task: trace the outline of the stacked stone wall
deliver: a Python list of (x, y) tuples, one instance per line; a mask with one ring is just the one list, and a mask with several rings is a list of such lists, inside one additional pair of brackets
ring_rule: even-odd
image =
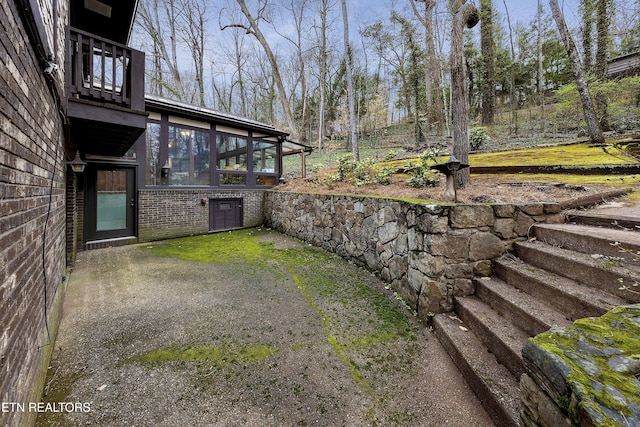
[[(0, 2), (0, 72), (0, 402), (26, 403), (39, 400), (57, 324), (57, 318), (61, 305), (65, 267), (66, 175), (62, 120), (59, 116), (57, 98), (64, 95), (52, 90), (46, 79), (51, 79), (58, 88), (63, 87), (62, 68), (50, 77), (45, 77), (42, 60), (30, 42), (15, 1)], [(35, 414), (15, 412), (0, 412), (0, 425), (29, 424)], [(57, 37), (64, 39), (65, 6), (62, 6)], [(43, 9), (37, 12), (39, 16), (52, 17), (51, 2), (44, 1)], [(58, 51), (59, 56), (53, 59), (62, 67), (64, 54)], [(50, 27), (49, 35), (56, 30)]]
[(265, 195), (265, 221), (266, 225), (335, 253), (379, 274), (425, 320), (434, 313), (452, 311), (454, 296), (464, 296), (474, 293), (473, 278), (492, 275), (492, 260), (502, 255), (515, 240), (527, 238), (531, 226), (538, 221), (562, 221), (560, 205), (554, 203), (471, 205), (416, 203), (388, 199), (353, 196), (306, 194), (270, 191)]
[[(139, 191), (138, 200), (138, 234), (140, 243), (142, 242), (209, 233), (209, 199), (241, 199), (243, 212), (243, 227), (252, 227), (262, 225), (264, 220), (263, 213), (263, 206), (264, 190), (246, 190), (228, 191), (201, 189), (152, 190), (147, 189)], [(205, 204), (201, 203), (204, 198)]]

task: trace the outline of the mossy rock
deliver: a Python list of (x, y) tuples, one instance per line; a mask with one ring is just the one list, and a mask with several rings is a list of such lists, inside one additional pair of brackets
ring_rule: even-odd
[(578, 425), (615, 426), (640, 425), (640, 304), (619, 307), (600, 317), (580, 319), (567, 329), (552, 329), (527, 341), (523, 349), (525, 363), (539, 384), (568, 416)]

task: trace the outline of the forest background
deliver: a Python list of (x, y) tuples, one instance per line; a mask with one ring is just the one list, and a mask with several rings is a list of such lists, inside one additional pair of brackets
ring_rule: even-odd
[[(238, 0), (225, 2), (205, 0), (140, 0), (131, 44), (147, 53), (147, 93), (223, 111), (269, 123), (291, 132), (291, 139), (321, 148), (336, 141), (348, 143), (356, 137), (373, 145), (381, 141), (420, 145), (452, 134), (451, 38), (454, 13), (464, 0), (404, 0), (386, 1), (306, 0)], [(570, 62), (548, 3), (540, 0), (515, 1), (476, 0), (480, 24), (464, 32), (463, 46), (470, 124), (495, 138), (548, 138), (585, 132), (584, 117)], [(560, 3), (582, 62), (603, 130), (622, 132), (640, 127), (640, 80), (637, 76), (609, 79), (598, 70), (604, 61), (640, 50), (640, 1), (602, 0), (567, 0)], [(355, 133), (350, 133), (348, 82), (353, 81), (352, 92)]]

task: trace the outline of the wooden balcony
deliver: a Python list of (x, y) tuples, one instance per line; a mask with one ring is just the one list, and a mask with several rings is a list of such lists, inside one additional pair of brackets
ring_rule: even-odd
[(144, 53), (71, 27), (69, 34), (66, 67), (66, 80), (71, 137), (75, 148), (86, 154), (113, 156), (122, 156), (143, 132), (146, 126), (146, 116), (144, 104)]

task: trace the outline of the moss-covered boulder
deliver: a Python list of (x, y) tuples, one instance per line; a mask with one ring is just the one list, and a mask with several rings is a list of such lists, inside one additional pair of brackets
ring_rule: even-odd
[[(619, 307), (600, 317), (580, 319), (567, 329), (553, 329), (528, 340), (522, 351), (529, 375), (537, 385), (559, 408), (566, 417), (567, 425), (586, 426), (640, 426), (640, 304)], [(544, 425), (535, 421), (536, 414), (527, 414), (528, 402), (523, 402), (523, 417), (527, 425)]]

